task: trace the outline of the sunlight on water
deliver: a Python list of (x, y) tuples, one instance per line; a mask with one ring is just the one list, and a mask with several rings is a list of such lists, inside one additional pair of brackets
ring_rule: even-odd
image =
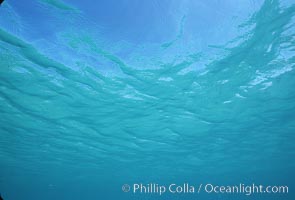
[[(222, 183), (247, 181), (294, 185), (288, 177), (294, 175), (294, 139), (295, 127), (294, 30), (295, 5), (286, 1), (249, 2), (245, 7), (228, 2), (229, 9), (237, 11), (228, 14), (218, 3), (199, 2), (145, 1), (141, 6), (134, 2), (132, 9), (123, 3), (113, 9), (121, 14), (120, 6), (133, 14), (133, 9), (138, 8), (144, 17), (149, 12), (159, 20), (146, 19), (146, 24), (141, 24), (141, 15), (133, 21), (133, 26), (118, 22), (120, 16), (111, 18), (104, 12), (97, 21), (88, 0), (83, 4), (78, 1), (40, 0), (26, 4), (12, 0), (3, 3), (0, 9), (0, 127), (0, 192), (11, 199), (139, 199), (131, 195), (122, 194), (121, 185), (127, 182), (154, 182), (213, 181)], [(238, 199), (240, 196), (216, 196), (204, 195), (203, 199)], [(140, 199), (168, 199), (173, 197), (141, 196)], [(202, 18), (197, 18), (193, 8), (199, 8)], [(277, 199), (277, 196), (255, 196), (255, 198)], [(131, 20), (135, 17), (125, 14), (120, 17)], [(294, 194), (287, 194), (285, 199), (293, 199)], [(174, 200), (186, 198), (181, 196), (173, 196)], [(215, 5), (216, 14), (210, 14)], [(191, 200), (196, 196), (185, 196)], [(101, 3), (101, 8), (109, 5)], [(145, 12), (144, 6), (151, 10)]]

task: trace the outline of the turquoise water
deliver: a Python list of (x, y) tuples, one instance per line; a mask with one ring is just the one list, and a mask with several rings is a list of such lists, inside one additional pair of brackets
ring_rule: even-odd
[[(92, 199), (294, 199), (295, 135), (295, 4), (291, 1), (208, 1), (100, 1), (94, 3), (89, 0), (83, 2), (75, 1), (44, 0), (24, 2), (6, 0), (0, 8), (0, 192), (5, 200)], [(122, 191), (122, 185), (135, 183), (167, 185), (172, 183), (197, 185), (209, 183), (223, 185), (247, 184), (288, 185), (289, 194), (209, 194), (204, 191), (199, 194), (142, 194)]]

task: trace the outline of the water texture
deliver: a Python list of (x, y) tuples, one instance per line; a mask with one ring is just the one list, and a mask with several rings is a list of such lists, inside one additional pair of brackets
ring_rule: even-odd
[[(288, 199), (294, 199), (295, 135), (295, 5), (293, 1), (266, 0), (262, 1), (217, 1), (200, 1), (186, 0), (182, 1), (134, 0), (124, 1), (33, 0), (27, 1), (5, 0), (0, 8), (0, 192), (5, 200), (90, 199)], [(258, 183), (270, 185), (289, 185), (289, 194), (260, 194), (249, 196), (232, 194), (166, 195), (152, 195), (125, 193), (120, 189), (123, 184), (144, 183), (174, 184), (187, 182), (194, 184), (211, 182), (221, 184)]]

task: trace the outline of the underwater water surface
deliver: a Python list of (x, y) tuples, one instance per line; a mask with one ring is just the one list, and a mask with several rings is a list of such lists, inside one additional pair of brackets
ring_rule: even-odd
[[(295, 199), (294, 187), (295, 167), (295, 4), (293, 0), (240, 0), (213, 1), (199, 0), (101, 0), (97, 1), (59, 0), (31, 0), (25, 1), (5, 0), (0, 7), (0, 192), (4, 200), (42, 200), (57, 199), (70, 200), (157, 199), (268, 199)], [(167, 194), (131, 192), (134, 183), (166, 185), (188, 183), (196, 186), (207, 183), (219, 185), (255, 184), (288, 186), (288, 194), (225, 194), (212, 192)], [(128, 184), (132, 187), (130, 192), (122, 191), (123, 184)]]

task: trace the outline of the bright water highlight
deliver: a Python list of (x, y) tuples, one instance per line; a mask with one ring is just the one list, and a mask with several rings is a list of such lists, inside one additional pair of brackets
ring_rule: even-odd
[[(198, 1), (190, 0), (178, 1), (136, 0), (124, 1), (33, 0), (29, 1), (5, 0), (0, 8), (0, 192), (5, 200), (94, 199), (278, 199), (294, 199), (295, 135), (295, 5), (293, 1), (282, 0), (248, 1)], [(288, 186), (289, 194), (219, 194), (201, 192), (197, 194), (155, 194), (123, 192), (121, 187), (127, 183), (130, 187), (139, 183), (164, 185), (188, 183), (195, 186), (197, 191), (200, 184), (228, 185), (253, 184), (268, 186)]]

